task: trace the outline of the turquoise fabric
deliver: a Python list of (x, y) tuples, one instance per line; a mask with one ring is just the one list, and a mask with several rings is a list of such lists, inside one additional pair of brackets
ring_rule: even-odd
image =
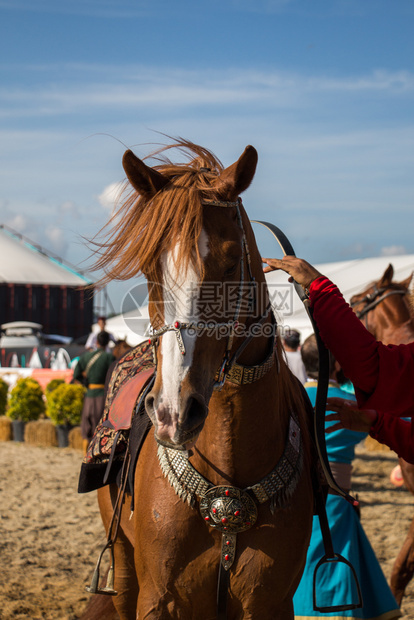
[[(363, 433), (347, 430), (349, 429), (343, 429), (326, 434), (326, 447), (329, 461), (332, 462), (346, 463), (351, 464), (355, 455), (355, 445), (367, 437), (367, 433)], [(328, 390), (328, 397), (337, 397), (355, 401), (355, 397), (349, 393), (344, 391), (336, 384), (330, 384)], [(304, 385), (313, 406), (315, 405), (317, 385), (315, 381)], [(334, 422), (326, 422), (325, 427), (333, 426)]]
[[(346, 500), (336, 495), (328, 495), (326, 507), (335, 552), (346, 558), (355, 569), (362, 593), (363, 603), (362, 609), (351, 610), (339, 612), (321, 613), (313, 610), (313, 585), (314, 571), (317, 563), (325, 554), (318, 516), (313, 517), (313, 529), (304, 573), (293, 600), (296, 620), (305, 620), (318, 617), (339, 620), (350, 618), (365, 620), (391, 620), (402, 616), (383, 574), (382, 570), (354, 509)], [(355, 603), (358, 597), (351, 570), (345, 565), (338, 563), (331, 563), (326, 567), (318, 570), (316, 584), (317, 597), (316, 602), (318, 607)], [(328, 459), (332, 462), (352, 463), (355, 447), (367, 435), (343, 429), (326, 435)], [(328, 397), (336, 396), (350, 400), (349, 393), (331, 385), (328, 390)], [(316, 386), (305, 386), (314, 405), (316, 394)]]

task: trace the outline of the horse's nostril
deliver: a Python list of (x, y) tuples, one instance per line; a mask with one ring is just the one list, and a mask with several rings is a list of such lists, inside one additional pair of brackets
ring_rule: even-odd
[(207, 413), (207, 408), (205, 405), (204, 401), (202, 401), (193, 396), (188, 399), (185, 410), (183, 418), (188, 421), (188, 427), (196, 427), (205, 420)]
[(153, 413), (154, 411), (154, 405), (155, 397), (150, 394), (146, 397), (145, 402), (145, 408), (147, 412), (149, 415)]

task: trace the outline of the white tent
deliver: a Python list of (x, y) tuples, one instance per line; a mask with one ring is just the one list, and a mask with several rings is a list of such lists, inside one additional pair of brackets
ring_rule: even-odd
[(12, 233), (0, 226), (0, 283), (41, 285), (46, 284), (52, 286), (60, 285), (71, 286), (84, 286), (90, 283), (90, 280), (66, 264), (46, 254), (43, 249), (34, 245), (27, 240)]
[[(139, 308), (107, 319), (105, 329), (110, 333), (118, 340), (126, 340), (128, 344), (134, 346), (138, 344), (149, 337), (149, 323), (148, 306), (144, 306)], [(99, 333), (99, 327), (96, 323), (91, 330)]]
[[(369, 258), (321, 264), (314, 266), (322, 273), (331, 279), (340, 289), (347, 301), (355, 294), (361, 292), (372, 282), (379, 279), (389, 264), (394, 265), (394, 280), (399, 281), (408, 277), (414, 271), (414, 255), (402, 255), (400, 256)], [(276, 308), (279, 324), (285, 329), (289, 327), (298, 330), (301, 334), (301, 342), (312, 332), (312, 327), (306, 311), (293, 286), (288, 281), (288, 276), (284, 272), (278, 271), (267, 274), (267, 280), (272, 302)], [(129, 344), (135, 345), (147, 338), (149, 334), (148, 330), (149, 324), (148, 307), (144, 306), (130, 312), (113, 317), (107, 320), (106, 329), (118, 339), (126, 339)], [(94, 330), (99, 331), (98, 325), (94, 325)]]

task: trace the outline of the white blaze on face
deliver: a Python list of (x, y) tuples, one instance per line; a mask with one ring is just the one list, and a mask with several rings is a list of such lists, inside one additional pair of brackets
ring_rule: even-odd
[[(199, 297), (200, 283), (191, 263), (185, 273), (173, 263), (179, 246), (175, 247), (171, 252), (165, 253), (161, 260), (163, 272), (164, 321), (166, 325), (174, 324), (177, 320), (181, 323), (189, 323), (198, 321), (197, 301)], [(162, 392), (159, 404), (169, 410), (174, 426), (178, 419), (180, 387), (191, 366), (197, 335), (188, 333), (184, 328), (181, 333), (186, 352), (183, 356), (178, 345), (176, 332), (172, 331), (166, 332), (162, 337), (161, 351), (162, 357)], [(208, 237), (204, 230), (200, 234), (199, 247), (200, 255), (204, 260), (208, 253)]]

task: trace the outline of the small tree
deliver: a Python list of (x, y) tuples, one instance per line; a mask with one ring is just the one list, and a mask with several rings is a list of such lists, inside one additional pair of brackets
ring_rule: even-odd
[(48, 400), (48, 398), (51, 392), (64, 383), (65, 383), (64, 379), (58, 378), (57, 379), (53, 379), (46, 385), (45, 392), (46, 400)]
[(5, 414), (7, 403), (7, 395), (9, 387), (8, 383), (6, 382), (1, 378), (0, 379), (0, 416), (2, 416)]
[(9, 404), (6, 415), (12, 419), (27, 422), (32, 420), (36, 420), (45, 412), (46, 408), (43, 392), (39, 383), (33, 379), (28, 377), (18, 379), (10, 393)]
[(48, 405), (47, 414), (55, 425), (69, 424), (75, 426), (80, 424), (83, 405), (84, 395), (86, 391), (83, 385), (62, 383), (48, 394), (47, 405)]

